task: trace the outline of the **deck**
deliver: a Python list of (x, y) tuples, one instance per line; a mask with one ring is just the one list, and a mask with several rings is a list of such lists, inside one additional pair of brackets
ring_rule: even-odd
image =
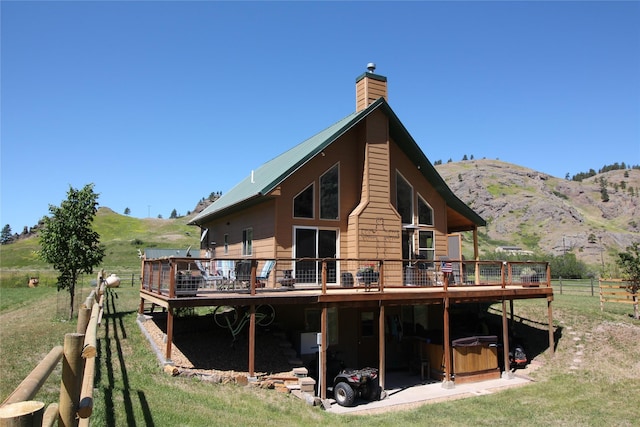
[[(502, 302), (502, 342), (509, 342), (506, 302), (510, 304), (513, 318), (513, 301), (525, 299), (546, 299), (549, 324), (549, 348), (553, 351), (554, 344), (551, 303), (553, 298), (548, 262), (516, 262), (449, 260), (445, 262), (408, 260), (286, 259), (268, 260), (254, 259), (234, 260), (235, 267), (213, 271), (217, 260), (170, 257), (143, 261), (139, 313), (144, 313), (146, 304), (165, 308), (168, 314), (165, 356), (170, 361), (173, 336), (173, 318), (175, 309), (198, 307), (231, 306), (250, 307), (248, 371), (253, 377), (255, 359), (256, 307), (265, 304), (276, 306), (291, 305), (316, 306), (321, 310), (320, 357), (322, 366), (321, 381), (326, 384), (326, 356), (329, 308), (376, 308), (378, 321), (378, 348), (380, 375), (380, 384), (384, 389), (385, 373), (385, 309), (394, 310), (393, 306), (441, 305), (443, 309), (443, 354), (451, 354), (449, 309), (452, 305), (479, 302)], [(443, 384), (451, 383), (452, 374), (451, 357), (444, 357)], [(509, 362), (508, 349), (506, 345), (501, 356), (506, 367)]]
[[(143, 261), (143, 275), (140, 293), (141, 299), (165, 308), (175, 308), (230, 305), (270, 304), (275, 305), (298, 304), (390, 305), (403, 304), (427, 304), (442, 303), (446, 298), (451, 303), (491, 301), (554, 297), (547, 263), (449, 260), (446, 265), (431, 261), (431, 269), (423, 269), (408, 267), (412, 260), (363, 260), (319, 259), (237, 260), (225, 261), (236, 266), (231, 273), (228, 268), (223, 275), (215, 276), (207, 270), (216, 264), (216, 260), (170, 257)], [(259, 271), (268, 261), (274, 270), (261, 279)], [(362, 266), (366, 266), (367, 274), (372, 275), (370, 280), (362, 281)], [(346, 283), (335, 283), (344, 280), (346, 274), (350, 281)], [(295, 268), (302, 264), (308, 269)]]

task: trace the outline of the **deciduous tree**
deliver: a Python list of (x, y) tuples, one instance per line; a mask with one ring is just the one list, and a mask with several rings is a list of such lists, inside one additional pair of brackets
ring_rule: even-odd
[(618, 258), (617, 263), (621, 269), (623, 277), (628, 283), (627, 290), (632, 294), (634, 301), (634, 315), (635, 319), (640, 319), (640, 314), (638, 310), (638, 292), (640, 289), (640, 242), (636, 242), (626, 248), (626, 252), (622, 252), (618, 253)]
[(67, 289), (70, 296), (70, 304), (69, 319), (73, 318), (75, 287), (80, 274), (93, 274), (93, 268), (101, 263), (105, 255), (105, 249), (100, 243), (100, 235), (92, 229), (92, 223), (97, 211), (97, 201), (98, 195), (93, 190), (93, 184), (88, 184), (79, 191), (71, 186), (67, 194), (67, 199), (63, 201), (60, 206), (49, 205), (49, 211), (52, 216), (44, 218), (44, 225), (40, 233), (40, 239), (41, 249), (38, 254), (41, 259), (50, 264), (59, 272), (58, 281), (58, 290)]

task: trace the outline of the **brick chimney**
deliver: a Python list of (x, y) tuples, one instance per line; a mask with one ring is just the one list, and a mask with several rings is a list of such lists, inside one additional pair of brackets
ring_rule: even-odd
[(376, 67), (374, 63), (369, 63), (367, 66), (368, 71), (361, 75), (356, 80), (356, 112), (366, 109), (369, 105), (381, 97), (384, 97), (388, 102), (387, 87), (387, 78), (383, 76), (375, 74), (374, 73)]

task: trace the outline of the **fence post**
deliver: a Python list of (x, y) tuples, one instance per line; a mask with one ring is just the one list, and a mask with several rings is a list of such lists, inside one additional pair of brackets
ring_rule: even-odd
[(563, 285), (562, 281), (562, 277), (560, 275), (559, 277), (560, 292), (561, 296), (563, 292), (562, 291), (562, 285)]
[(67, 333), (64, 339), (62, 367), (62, 376), (59, 403), (59, 414), (58, 425), (61, 427), (76, 427), (78, 422), (76, 415), (81, 389), (81, 383), (83, 375), (83, 361), (81, 355), (84, 339), (84, 334), (72, 333)]
[(45, 403), (37, 401), (24, 401), (9, 404), (0, 408), (0, 427), (40, 427), (42, 423)]
[(591, 295), (593, 298), (594, 294), (594, 278), (592, 277), (590, 278), (591, 290)]

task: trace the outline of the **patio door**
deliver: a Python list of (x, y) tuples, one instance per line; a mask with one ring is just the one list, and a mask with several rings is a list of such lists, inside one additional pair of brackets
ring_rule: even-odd
[[(303, 228), (295, 228), (294, 233), (294, 255), (296, 259), (307, 258), (315, 259), (330, 258), (336, 258), (337, 254), (337, 241), (338, 235), (337, 230), (333, 229)], [(295, 267), (295, 273), (296, 283), (320, 284), (322, 279), (321, 274), (322, 265), (320, 261), (312, 260), (305, 260), (303, 261), (297, 261)], [(337, 268), (335, 260), (327, 263), (327, 283), (336, 284)]]
[(378, 345), (379, 341), (379, 310), (367, 309), (358, 309), (359, 320), (358, 318), (358, 366), (363, 367), (368, 366), (375, 367), (379, 365), (379, 349)]

